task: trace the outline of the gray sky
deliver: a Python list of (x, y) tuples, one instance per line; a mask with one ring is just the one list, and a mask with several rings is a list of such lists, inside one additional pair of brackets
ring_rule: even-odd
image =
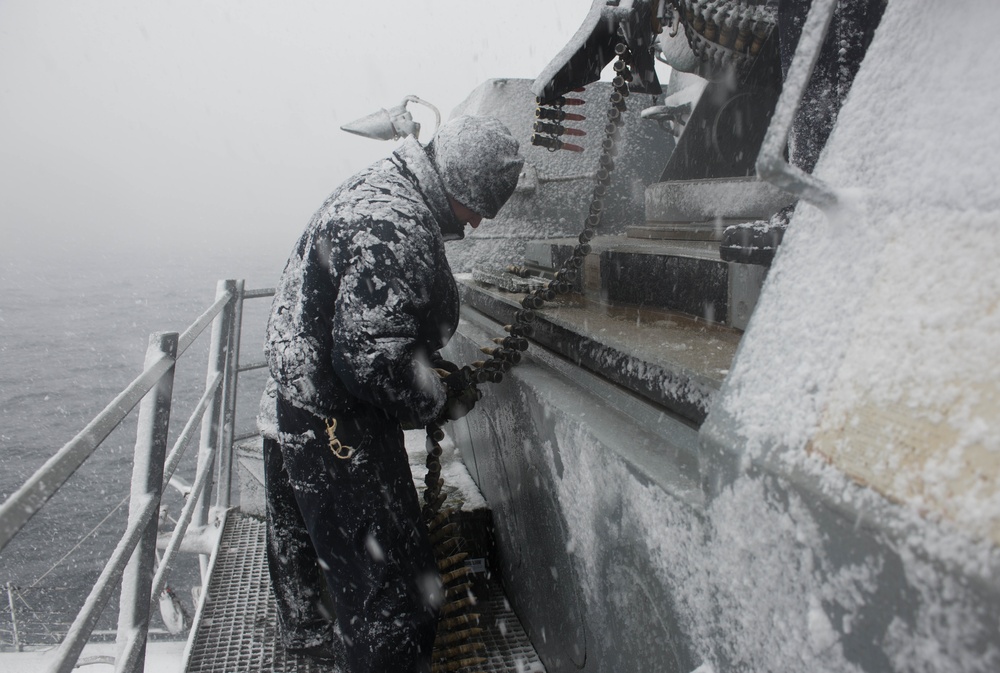
[[(438, 105), (444, 118), (476, 86), (490, 77), (534, 77), (573, 34), (589, 10), (590, 0), (505, 0), (496, 4), (457, 0), (370, 0), (350, 2), (314, 0), (0, 0), (0, 254), (37, 255), (41, 250), (74, 251), (95, 246), (106, 250), (146, 243), (169, 248), (178, 241), (214, 244), (239, 236), (259, 250), (273, 249), (283, 259), (311, 214), (339, 181), (391, 150), (394, 144), (363, 139), (338, 130), (340, 125), (413, 94)], [(434, 115), (411, 104), (414, 115), (431, 133)]]

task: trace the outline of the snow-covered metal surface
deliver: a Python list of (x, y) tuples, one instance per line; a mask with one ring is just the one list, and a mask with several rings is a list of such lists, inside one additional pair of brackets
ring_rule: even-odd
[[(1000, 316), (1000, 190), (1000, 139), (994, 69), (1000, 48), (991, 35), (1000, 7), (986, 0), (968, 0), (943, 7), (928, 0), (891, 0), (814, 173), (838, 195), (836, 207), (799, 205), (730, 369), (695, 440), (670, 412), (615, 385), (582, 371), (581, 360), (529, 348), (525, 364), (492, 389), (456, 434), (494, 511), (512, 597), (533, 638), (549, 637), (539, 650), (550, 671), (994, 671), (1000, 669)], [(463, 354), (498, 327), (467, 311), (453, 348)], [(556, 351), (573, 337), (569, 330), (547, 346)], [(559, 625), (546, 616), (552, 605), (559, 605)]]
[[(733, 420), (747, 439), (748, 455), (759, 456), (781, 446), (797, 454), (810, 445), (837, 462), (858, 440), (877, 448), (885, 463), (872, 462), (868, 481), (895, 498), (935, 510), (935, 490), (948, 487), (947, 464), (957, 469), (977, 450), (987, 462), (967, 465), (995, 486), (993, 459), (998, 453), (997, 382), (1000, 378), (1000, 343), (997, 339), (997, 278), (1000, 137), (993, 119), (998, 100), (994, 88), (981, 86), (993, 74), (989, 64), (1000, 52), (977, 20), (975, 30), (958, 15), (996, 15), (995, 4), (969, 1), (946, 20), (932, 20), (930, 7), (920, 3), (891, 3), (816, 172), (848, 196), (838, 209), (799, 208), (770, 276), (717, 410)], [(936, 442), (933, 463), (905, 448), (904, 436), (864, 435), (864, 426), (879, 414), (882, 431), (907, 429)], [(994, 498), (988, 490), (979, 492), (984, 506), (957, 520), (977, 536), (991, 536), (1000, 508), (985, 505)], [(933, 440), (924, 424), (931, 424), (944, 434)], [(932, 34), (940, 50), (915, 36)], [(763, 413), (762, 401), (781, 414)]]
[(748, 221), (768, 218), (783, 207), (794, 203), (793, 197), (769, 184), (752, 177), (680, 181), (657, 183), (647, 188), (645, 195), (646, 223), (695, 223), (708, 222), (714, 224), (718, 219)]
[[(703, 429), (705, 468), (720, 503), (742, 501), (751, 507), (753, 489), (774, 500), (808, 505), (788, 521), (778, 508), (760, 521), (794, 530), (810, 562), (797, 582), (776, 581), (769, 590), (773, 596), (797, 595), (787, 609), (801, 616), (816, 641), (800, 643), (812, 662), (823, 656), (825, 670), (996, 670), (1000, 665), (1000, 554), (997, 549), (1000, 514), (1000, 356), (997, 259), (1000, 249), (1000, 134), (994, 121), (998, 101), (993, 68), (1000, 51), (988, 28), (1000, 17), (995, 2), (971, 0), (952, 4), (942, 14), (934, 2), (890, 2), (815, 172), (843, 197), (836, 208), (799, 207), (774, 264), (729, 376)], [(836, 583), (836, 575), (853, 577), (850, 587)], [(757, 662), (775, 662), (775, 656), (761, 651)], [(763, 631), (766, 622), (754, 619), (752, 626)]]
[[(456, 442), (493, 511), (501, 574), (510, 599), (548, 671), (690, 671), (695, 668), (677, 624), (670, 587), (656, 574), (672, 568), (668, 548), (658, 549), (660, 532), (667, 523), (685, 528), (692, 542), (703, 534), (697, 518), (702, 499), (698, 484), (696, 431), (660, 409), (542, 349), (530, 349), (526, 362), (511, 370), (503, 383), (492, 388), (469, 416), (452, 427)], [(497, 324), (468, 309), (449, 350), (458, 359), (469, 358)], [(698, 561), (710, 564), (710, 555)]]
[(614, 57), (615, 44), (621, 41), (627, 44), (635, 62), (634, 74), (636, 79), (630, 83), (631, 90), (659, 94), (660, 88), (653, 66), (652, 48), (656, 37), (653, 31), (653, 15), (657, 4), (650, 0), (594, 0), (581, 26), (563, 48), (542, 71), (531, 86), (532, 93), (546, 101), (567, 91), (587, 85), (600, 79), (601, 71)]
[[(677, 313), (621, 307), (605, 307), (589, 302), (567, 302), (554, 305), (540, 314), (534, 323), (534, 340), (567, 358), (578, 366), (598, 373), (692, 422), (703, 421), (714, 395), (726, 374), (740, 336), (734, 330), (689, 319)], [(491, 288), (478, 287), (463, 282), (460, 287), (465, 304), (497, 319), (510, 322), (519, 305), (510, 297)]]

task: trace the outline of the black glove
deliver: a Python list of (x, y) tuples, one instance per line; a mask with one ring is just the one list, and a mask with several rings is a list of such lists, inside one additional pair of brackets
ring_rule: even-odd
[(459, 370), (441, 378), (447, 388), (447, 399), (438, 420), (442, 422), (450, 420), (457, 420), (465, 416), (474, 406), (477, 401), (481, 398), (481, 394), (471, 380), (468, 370)]
[(399, 422), (401, 428), (405, 431), (420, 429), (425, 426), (414, 419), (400, 419)]
[(460, 371), (460, 367), (456, 364), (445, 359), (441, 356), (439, 351), (436, 351), (431, 354), (430, 361), (431, 365), (434, 369), (443, 371), (450, 374), (455, 373)]

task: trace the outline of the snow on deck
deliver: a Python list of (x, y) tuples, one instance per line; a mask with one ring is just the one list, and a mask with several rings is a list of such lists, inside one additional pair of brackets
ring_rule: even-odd
[[(155, 641), (147, 644), (147, 652), (145, 673), (182, 673), (182, 658), (185, 642)], [(47, 670), (52, 664), (51, 654), (55, 648), (49, 650), (24, 652), (6, 653), (0, 654), (0, 669), (5, 673), (37, 673), (42, 670)], [(114, 665), (106, 662), (114, 658), (118, 646), (113, 642), (106, 643), (91, 643), (86, 646), (79, 661), (89, 663), (79, 669), (91, 673), (110, 673), (114, 671)]]

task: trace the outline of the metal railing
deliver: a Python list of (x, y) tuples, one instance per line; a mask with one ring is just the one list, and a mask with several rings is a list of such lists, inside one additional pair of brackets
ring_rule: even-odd
[[(219, 512), (229, 508), (231, 500), (232, 460), (238, 374), (266, 366), (261, 362), (240, 366), (239, 355), (244, 299), (271, 297), (274, 289), (244, 291), (244, 281), (219, 281), (215, 302), (182, 333), (162, 332), (150, 335), (143, 372), (79, 433), (38, 469), (25, 483), (0, 506), (0, 552), (139, 404), (138, 420), (127, 528), (60, 645), (47, 657), (48, 671), (66, 673), (76, 668), (80, 655), (113, 593), (121, 587), (115, 671), (139, 671), (143, 670), (151, 605), (156, 604), (172, 562), (192, 522), (201, 531), (208, 530), (212, 493)], [(173, 391), (175, 364), (210, 324), (212, 328), (205, 390), (168, 454), (167, 446)], [(200, 422), (201, 430), (195, 480), (158, 567), (156, 555), (160, 500)]]

